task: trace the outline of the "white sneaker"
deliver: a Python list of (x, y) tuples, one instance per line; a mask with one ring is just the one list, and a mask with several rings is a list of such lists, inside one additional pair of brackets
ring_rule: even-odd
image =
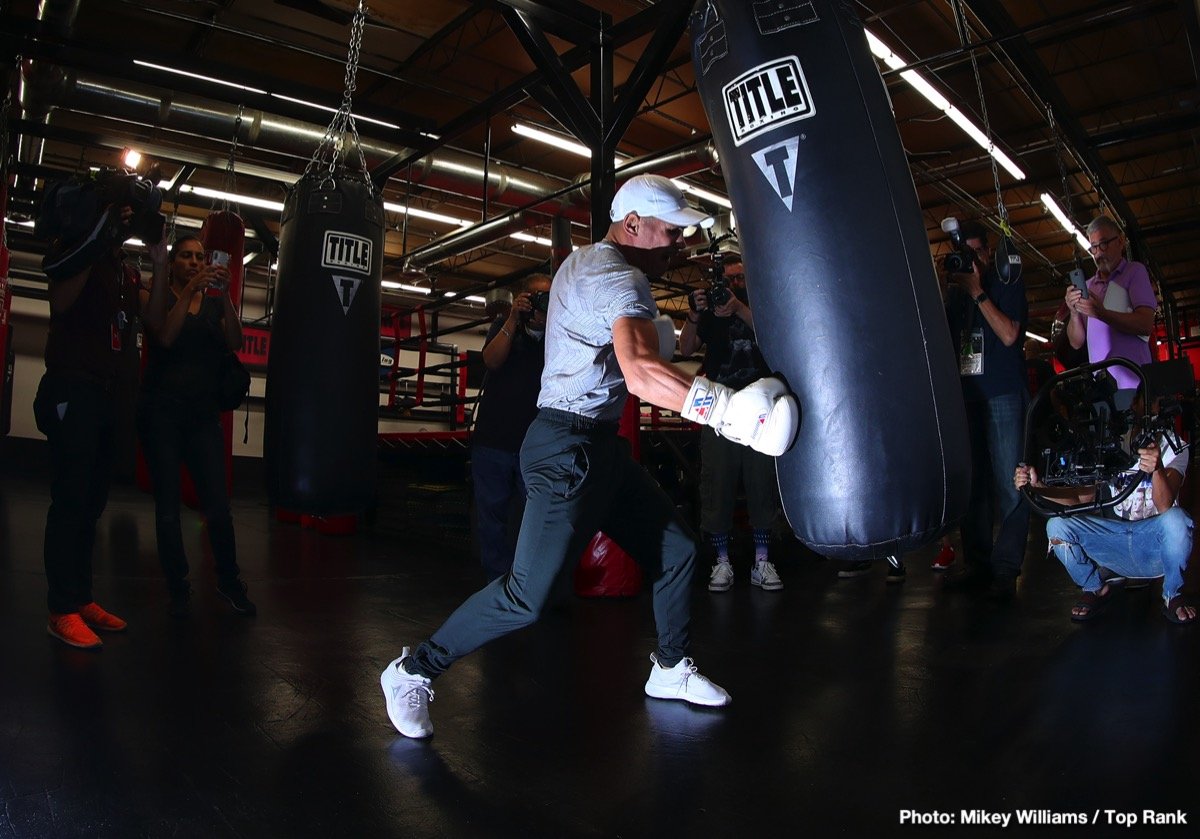
[(765, 591), (775, 591), (783, 589), (783, 583), (771, 561), (764, 560), (755, 562), (750, 575), (750, 581), (752, 585), (758, 586)]
[(734, 581), (734, 573), (730, 562), (724, 561), (715, 564), (710, 575), (710, 579), (708, 585), (708, 591), (721, 592), (729, 590), (732, 586)]
[(430, 687), (431, 679), (407, 673), (401, 666), (405, 659), (409, 657), (409, 648), (404, 646), (401, 656), (390, 663), (381, 675), (380, 682), (384, 693), (388, 715), (393, 725), (400, 734), (412, 738), (423, 738), (434, 733), (427, 705), (434, 699), (434, 692)]
[(729, 693), (699, 673), (697, 668), (691, 658), (683, 658), (673, 667), (668, 669), (659, 665), (655, 654), (650, 655), (653, 664), (651, 673), (645, 685), (645, 693), (650, 697), (662, 699), (679, 699), (694, 704), (706, 706), (721, 706), (729, 704), (731, 700)]

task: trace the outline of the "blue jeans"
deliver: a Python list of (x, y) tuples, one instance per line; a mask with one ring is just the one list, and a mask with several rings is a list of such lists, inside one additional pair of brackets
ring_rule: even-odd
[(542, 408), (527, 433), (521, 452), (522, 470), (528, 494), (512, 570), (469, 597), (413, 655), (413, 671), (433, 679), (459, 659), (488, 642), (535, 622), (563, 575), (572, 573), (589, 541), (600, 529), (639, 563), (651, 588), (658, 639), (658, 662), (671, 668), (686, 655), (689, 639), (691, 583), (696, 559), (695, 537), (679, 517), (673, 502), (644, 468), (632, 459), (628, 442), (618, 436), (616, 423), (598, 423), (583, 416)]
[(519, 453), (477, 445), (471, 448), (471, 466), (477, 530), (481, 563), (489, 582), (503, 576), (512, 566), (516, 536), (515, 529), (509, 526), (515, 511), (518, 521), (524, 508), (525, 486), (520, 469)]
[(179, 593), (191, 590), (187, 578), (189, 569), (182, 538), (180, 514), (181, 496), (180, 467), (185, 464), (195, 487), (205, 521), (219, 582), (224, 587), (235, 586), (240, 575), (236, 559), (235, 537), (226, 485), (224, 441), (218, 413), (197, 414), (188, 407), (143, 393), (137, 416), (138, 431), (153, 484), (158, 555), (170, 592)]
[(1192, 545), (1193, 521), (1180, 507), (1172, 507), (1165, 512), (1136, 522), (1085, 515), (1050, 518), (1047, 523), (1047, 534), (1051, 549), (1076, 584), (1086, 592), (1098, 592), (1104, 585), (1098, 571), (1103, 567), (1117, 575), (1133, 578), (1163, 577), (1162, 596), (1168, 601), (1179, 593)]
[[(1020, 570), (1028, 536), (1030, 508), (1013, 484), (1012, 476), (1017, 464), (1023, 460), (1024, 415), (1027, 398), (1024, 390), (982, 401), (965, 403), (972, 459), (972, 483), (968, 509), (960, 528), (966, 563), (975, 569), (986, 571), (997, 577), (1016, 577)], [(998, 519), (1000, 525), (993, 542), (993, 524)]]

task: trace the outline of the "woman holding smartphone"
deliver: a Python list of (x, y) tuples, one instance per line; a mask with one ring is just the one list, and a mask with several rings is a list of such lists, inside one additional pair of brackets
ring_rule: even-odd
[(236, 562), (235, 539), (226, 486), (224, 445), (217, 400), (222, 361), (228, 352), (237, 350), (243, 342), (239, 316), (229, 296), (228, 253), (222, 259), (206, 259), (204, 245), (193, 236), (177, 239), (171, 250), (167, 281), (141, 292), (144, 318), (149, 345), (138, 406), (137, 427), (154, 486), (157, 546), (170, 597), (169, 611), (173, 616), (186, 617), (190, 612), (190, 584), (180, 525), (180, 466), (186, 465), (199, 497), (216, 566), (219, 592), (239, 614), (254, 615), (257, 609), (249, 599)]

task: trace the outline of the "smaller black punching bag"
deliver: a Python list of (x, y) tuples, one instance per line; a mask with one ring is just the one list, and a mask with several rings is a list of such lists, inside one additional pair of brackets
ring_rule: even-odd
[(264, 461), (270, 502), (291, 511), (325, 515), (358, 513), (374, 505), (379, 396), (378, 373), (382, 259), (384, 234), (382, 197), (363, 176), (339, 168), (332, 175), (327, 171), (307, 174), (295, 184), (285, 204), (280, 237), (279, 263), (266, 387)]

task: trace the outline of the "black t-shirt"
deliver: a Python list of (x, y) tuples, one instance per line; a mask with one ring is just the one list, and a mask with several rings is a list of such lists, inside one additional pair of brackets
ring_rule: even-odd
[(738, 316), (719, 317), (709, 309), (700, 313), (700, 321), (697, 327), (697, 334), (706, 347), (703, 369), (704, 375), (712, 381), (736, 388), (741, 388), (771, 373), (758, 347), (753, 329)]
[[(173, 344), (165, 348), (148, 334), (148, 356), (142, 382), (142, 392), (150, 398), (165, 398), (177, 404), (184, 404), (198, 411), (209, 412), (218, 411), (217, 395), (222, 361), (228, 350), (221, 322), (223, 308), (220, 300), (204, 296), (199, 311), (194, 314), (189, 312)], [(177, 298), (173, 291), (169, 291), (167, 309), (174, 306)]]
[[(528, 333), (524, 326), (518, 325), (514, 331), (510, 353), (501, 367), (487, 372), (477, 407), (476, 423), (471, 435), (472, 444), (512, 452), (519, 451), (526, 432), (538, 412), (537, 401), (544, 362), (544, 336), (536, 338)], [(498, 334), (506, 319), (502, 315), (492, 326), (485, 341), (485, 347)]]
[(969, 402), (984, 401), (998, 396), (1025, 391), (1027, 387), (1023, 350), (1025, 325), (1028, 319), (1028, 307), (1023, 279), (1006, 285), (990, 267), (983, 277), (983, 290), (1002, 313), (1018, 324), (1019, 338), (1012, 346), (1005, 346), (991, 328), (977, 305), (961, 286), (952, 283), (948, 286), (946, 298), (947, 317), (956, 351), (961, 358), (964, 340), (977, 330), (982, 333), (983, 363), (983, 374), (960, 376), (964, 399)]
[(113, 379), (118, 371), (123, 349), (133, 342), (135, 319), (139, 310), (139, 273), (124, 262), (122, 256), (108, 252), (96, 260), (75, 302), (64, 311), (51, 314), (44, 356), (47, 372), (71, 376), (80, 376), (105, 383)]

